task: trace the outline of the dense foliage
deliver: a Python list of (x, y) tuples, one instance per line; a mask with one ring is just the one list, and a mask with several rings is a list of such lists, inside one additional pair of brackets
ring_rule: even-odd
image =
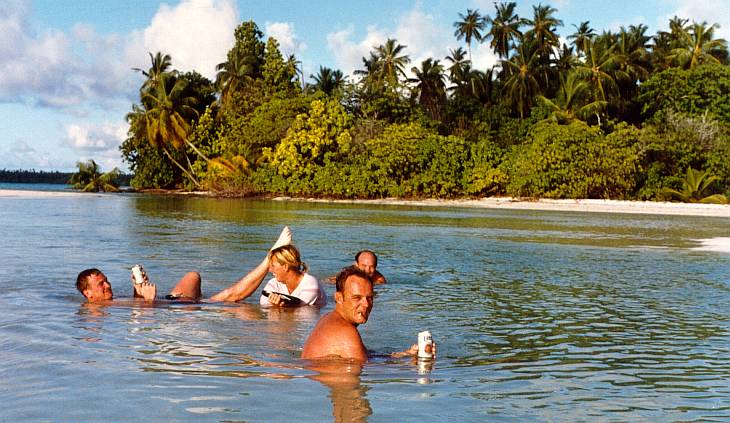
[[(212, 190), (241, 195), (278, 193), (299, 196), (330, 196), (356, 198), (507, 195), (523, 197), (703, 200), (730, 195), (730, 77), (727, 42), (714, 36), (716, 26), (673, 17), (668, 30), (649, 35), (645, 25), (630, 25), (619, 30), (598, 32), (585, 21), (575, 25), (576, 32), (567, 37), (571, 44), (560, 44), (556, 30), (564, 25), (551, 5), (533, 6), (533, 16), (519, 17), (514, 2), (495, 3), (493, 16), (471, 8), (454, 23), (454, 37), (466, 45), (452, 50), (448, 56), (412, 63), (406, 47), (391, 37), (373, 49), (353, 76), (322, 66), (306, 85), (295, 56), (284, 57), (275, 38), (265, 39), (254, 21), (243, 22), (234, 32), (235, 40), (213, 83), (195, 73), (182, 74), (172, 69), (172, 58), (162, 53), (150, 54), (151, 68), (139, 71), (147, 78), (140, 90), (139, 101), (128, 115), (130, 133), (121, 150), (134, 174), (133, 187), (177, 187)], [(487, 43), (501, 60), (492, 69), (478, 69), (470, 63), (473, 44)]]

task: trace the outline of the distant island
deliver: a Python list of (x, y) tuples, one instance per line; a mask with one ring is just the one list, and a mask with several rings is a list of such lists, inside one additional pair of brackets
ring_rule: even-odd
[[(12, 170), (2, 169), (0, 172), (0, 182), (7, 183), (34, 183), (57, 184), (70, 184), (70, 179), (75, 172), (43, 171), (33, 169), (27, 170)], [(116, 181), (119, 186), (129, 186), (132, 175), (126, 174), (121, 174), (117, 177)]]
[(48, 171), (37, 171), (33, 169), (29, 170), (12, 170), (2, 169), (0, 172), (0, 182), (11, 183), (36, 183), (59, 184), (68, 184), (68, 182), (73, 173), (69, 172)]

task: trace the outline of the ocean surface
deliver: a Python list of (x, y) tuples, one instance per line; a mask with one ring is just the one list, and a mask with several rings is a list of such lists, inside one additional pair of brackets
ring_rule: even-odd
[[(135, 422), (139, 421), (212, 422), (356, 421), (397, 422), (663, 422), (728, 421), (730, 417), (730, 220), (722, 218), (352, 205), (119, 194), (92, 195), (0, 198), (0, 397), (1, 422)], [(130, 267), (141, 262), (162, 296), (189, 270), (200, 270), (206, 297), (229, 285), (259, 263), (283, 226), (288, 224), (311, 272), (322, 281), (350, 263), (356, 251), (366, 247), (379, 253), (379, 269), (390, 282), (379, 287), (370, 321), (359, 329), (374, 358), (362, 367), (343, 364), (317, 368), (299, 358), (303, 342), (320, 316), (333, 309), (332, 301), (323, 309), (269, 310), (258, 305), (258, 293), (241, 304), (145, 305), (123, 300), (131, 296)], [(78, 272), (91, 266), (103, 270), (112, 282), (117, 305), (89, 306), (73, 286)], [(438, 346), (438, 358), (431, 364), (387, 357), (412, 345), (420, 330), (430, 330)], [(335, 287), (325, 284), (330, 299)]]

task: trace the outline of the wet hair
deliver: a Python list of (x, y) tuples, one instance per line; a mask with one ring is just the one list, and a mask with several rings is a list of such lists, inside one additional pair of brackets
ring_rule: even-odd
[(271, 259), (276, 261), (280, 264), (285, 265), (292, 269), (294, 269), (299, 272), (304, 273), (308, 271), (308, 267), (305, 262), (302, 261), (299, 251), (292, 245), (285, 245), (271, 250)]
[(90, 268), (84, 270), (78, 274), (76, 282), (76, 287), (79, 292), (83, 294), (83, 291), (89, 288), (88, 282), (88, 278), (93, 275), (98, 275), (103, 273), (95, 268)]
[(378, 259), (376, 254), (373, 251), (369, 250), (362, 250), (358, 252), (357, 252), (355, 256), (355, 262), (357, 263), (359, 262), (359, 258), (361, 255), (362, 254), (368, 253), (373, 255), (375, 263), (375, 266), (377, 266)]
[(356, 266), (352, 265), (344, 268), (336, 275), (336, 292), (344, 292), (345, 284), (346, 280), (351, 276), (356, 276), (364, 279), (368, 281), (372, 284), (374, 284), (370, 276), (362, 270)]

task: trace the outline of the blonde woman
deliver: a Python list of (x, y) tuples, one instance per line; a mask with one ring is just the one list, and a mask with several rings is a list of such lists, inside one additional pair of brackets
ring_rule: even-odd
[(269, 270), (274, 276), (267, 283), (262, 292), (260, 299), (260, 304), (266, 306), (288, 306), (309, 305), (320, 307), (326, 306), (326, 296), (321, 286), (316, 278), (307, 273), (308, 267), (301, 259), (299, 251), (292, 245), (285, 245), (271, 250), (269, 257)]

